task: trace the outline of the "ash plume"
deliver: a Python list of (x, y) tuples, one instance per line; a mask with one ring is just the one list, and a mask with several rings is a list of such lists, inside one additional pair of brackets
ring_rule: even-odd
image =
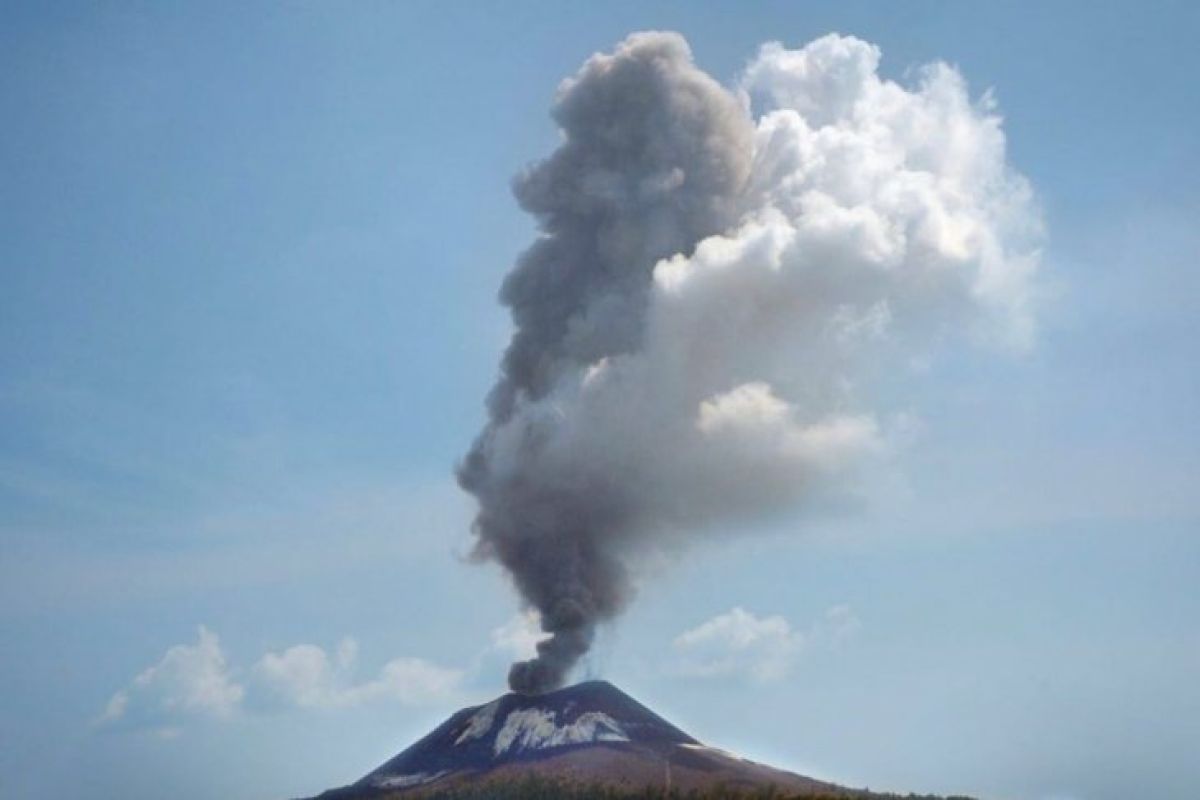
[(872, 398), (954, 336), (1022, 348), (1032, 339), (1031, 280), (1038, 262), (1039, 222), (1026, 181), (1006, 166), (1004, 135), (989, 96), (972, 103), (960, 74), (943, 64), (926, 67), (909, 89), (878, 77), (879, 49), (854, 37), (825, 36), (796, 51), (765, 44), (732, 91), (696, 67), (686, 41), (675, 33), (632, 34), (609, 54), (596, 54), (559, 87), (552, 114), (563, 137), (557, 150), (514, 180), (516, 199), (538, 222), (540, 234), (506, 277), (499, 298), (510, 308), (515, 329), (488, 402), (489, 420), (459, 468), (459, 481), (478, 501), (475, 555), (502, 564), (548, 634), (534, 659), (513, 665), (508, 682), (515, 691), (534, 693), (558, 688), (591, 644), (597, 625), (618, 615), (631, 598), (639, 565), (650, 554), (676, 551), (725, 522), (794, 510), (825, 494), (850, 491), (857, 467), (889, 449), (889, 429)]

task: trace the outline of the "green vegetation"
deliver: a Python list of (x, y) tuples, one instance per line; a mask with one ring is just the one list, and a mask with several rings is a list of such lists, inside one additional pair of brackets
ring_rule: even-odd
[(418, 796), (422, 800), (730, 800), (972, 800), (966, 797), (942, 797), (930, 795), (902, 795), (849, 790), (815, 794), (788, 792), (774, 788), (742, 789), (719, 786), (702, 791), (650, 787), (631, 789), (602, 784), (583, 784), (538, 776), (529, 776), (518, 780), (492, 781), (419, 791), (397, 792), (384, 795), (379, 800), (409, 800)]

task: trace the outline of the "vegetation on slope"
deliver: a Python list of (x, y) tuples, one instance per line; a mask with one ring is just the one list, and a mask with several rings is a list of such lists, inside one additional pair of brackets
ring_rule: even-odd
[(623, 788), (599, 783), (585, 784), (533, 775), (516, 780), (484, 782), (417, 791), (397, 791), (380, 796), (380, 800), (413, 800), (415, 795), (423, 800), (973, 800), (962, 796), (943, 797), (930, 795), (875, 793), (868, 790), (849, 790), (815, 794), (789, 792), (775, 788), (743, 789), (721, 786), (701, 791), (646, 787), (638, 789)]

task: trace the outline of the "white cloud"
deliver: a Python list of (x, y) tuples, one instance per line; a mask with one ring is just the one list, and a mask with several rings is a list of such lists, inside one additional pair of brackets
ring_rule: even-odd
[(675, 648), (686, 656), (680, 671), (696, 677), (710, 677), (747, 674), (756, 681), (772, 681), (784, 677), (805, 645), (804, 635), (792, 629), (787, 620), (778, 615), (758, 618), (738, 606), (729, 612), (719, 615), (680, 635), (674, 641)]
[[(870, 480), (907, 438), (913, 426), (891, 427), (912, 364), (931, 364), (960, 338), (1018, 351), (1033, 344), (1041, 221), (1029, 184), (1007, 164), (1002, 121), (988, 95), (973, 99), (961, 74), (944, 64), (929, 65), (907, 86), (879, 75), (879, 48), (855, 38), (830, 35), (795, 51), (768, 44), (749, 65), (740, 86), (754, 131), (749, 172), (736, 197), (741, 211), (723, 230), (655, 263), (644, 296), (625, 287), (563, 301), (556, 286), (529, 295), (530, 309), (543, 302), (581, 308), (562, 330), (589, 335), (543, 342), (547, 386), (516, 394), (513, 404), (480, 441), (488, 486), (479, 496), (496, 498), (523, 522), (510, 530), (560, 531), (580, 509), (612, 508), (637, 559), (665, 531), (725, 531), (731, 519), (852, 505), (871, 492)], [(596, 317), (639, 320), (638, 325), (595, 325)], [(635, 349), (622, 338), (633, 327), (642, 333)], [(645, 239), (672, 238), (654, 228)], [(618, 314), (609, 306), (628, 302)]]
[(137, 675), (129, 685), (112, 696), (98, 722), (112, 725), (120, 720), (135, 724), (145, 724), (154, 727), (162, 726), (167, 720), (189, 717), (229, 718), (239, 709), (246, 690), (233, 679), (216, 634), (200, 625), (197, 644), (183, 644), (170, 647), (160, 661)]
[[(506, 277), (502, 296), (516, 327), (489, 405), (492, 417), (463, 462), (460, 481), (479, 500), (477, 556), (501, 560), (528, 602), (547, 614), (583, 609), (570, 634), (616, 617), (629, 601), (647, 560), (679, 555), (691, 541), (778, 515), (844, 510), (872, 496), (875, 480), (913, 429), (889, 425), (909, 403), (911, 364), (934, 364), (967, 340), (1018, 350), (1033, 345), (1041, 221), (1029, 184), (1007, 164), (1002, 121), (989, 94), (973, 99), (961, 74), (945, 64), (931, 64), (901, 84), (879, 74), (880, 48), (856, 38), (830, 34), (794, 51), (770, 43), (749, 63), (739, 84), (741, 103), (695, 67), (685, 41), (675, 33), (639, 33), (590, 61), (562, 86), (555, 115), (564, 132), (562, 146), (514, 182), (522, 206), (536, 216), (542, 233)], [(562, 560), (574, 558), (578, 580), (560, 580)], [(597, 136), (593, 119), (606, 118), (605, 136)], [(795, 638), (782, 638), (784, 651), (797, 649)]]
[(757, 682), (770, 682), (783, 679), (789, 674), (803, 653), (815, 646), (836, 648), (857, 632), (861, 624), (848, 606), (840, 605), (829, 609), (822, 618), (804, 632), (796, 629), (781, 615), (758, 617), (739, 606), (675, 637), (673, 645), (681, 659), (672, 670), (687, 676), (705, 678), (745, 676)]
[(352, 677), (357, 658), (357, 643), (348, 637), (342, 641), (332, 659), (322, 647), (309, 644), (294, 645), (278, 653), (266, 653), (254, 667), (255, 678), (265, 691), (277, 701), (302, 708), (342, 708), (378, 702), (397, 702), (404, 705), (418, 705), (450, 698), (458, 692), (464, 671), (440, 666), (420, 658), (404, 657), (388, 661), (373, 679), (356, 683)]
[(300, 644), (263, 655), (252, 668), (252, 679), (244, 685), (236, 681), (216, 634), (200, 625), (197, 643), (171, 646), (158, 663), (137, 675), (128, 686), (113, 694), (95, 723), (104, 726), (122, 725), (152, 729), (161, 736), (178, 736), (182, 722), (199, 718), (227, 720), (244, 710), (251, 711), (268, 706), (308, 709), (338, 709), (383, 702), (416, 705), (457, 699), (465, 672), (412, 657), (395, 658), (384, 664), (372, 679), (357, 681), (353, 678), (358, 659), (358, 642), (347, 636), (331, 654), (315, 644)]
[(541, 630), (540, 615), (534, 610), (527, 610), (512, 617), (505, 623), (491, 632), (492, 647), (515, 660), (524, 660), (536, 656), (536, 644), (548, 635)]
[(372, 701), (376, 699), (392, 700), (407, 705), (420, 705), (456, 696), (463, 676), (463, 670), (443, 667), (420, 658), (407, 657), (394, 659), (386, 663), (381, 670), (379, 676), (371, 681), (352, 687), (347, 697), (352, 704)]
[(752, 104), (795, 109), (812, 125), (819, 126), (834, 123), (850, 114), (876, 81), (876, 72), (882, 53), (877, 46), (853, 37), (829, 34), (811, 42), (800, 50), (788, 50), (776, 41), (763, 45), (756, 59), (748, 66), (742, 82), (743, 90)]
[(279, 653), (266, 653), (255, 666), (255, 675), (273, 695), (289, 704), (304, 707), (317, 707), (331, 705), (330, 698), (338, 692), (337, 685), (341, 666), (332, 664), (324, 649), (314, 645), (300, 644), (288, 648)]

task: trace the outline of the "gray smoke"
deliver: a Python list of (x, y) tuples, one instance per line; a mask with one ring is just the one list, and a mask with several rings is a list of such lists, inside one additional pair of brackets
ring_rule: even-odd
[(1036, 222), (1025, 183), (1004, 165), (1004, 139), (988, 101), (972, 105), (960, 76), (946, 66), (929, 67), (913, 91), (877, 77), (878, 49), (855, 38), (827, 36), (797, 51), (765, 45), (734, 92), (696, 68), (684, 38), (667, 32), (630, 35), (612, 54), (595, 55), (559, 89), (552, 114), (564, 137), (557, 151), (516, 178), (513, 191), (542, 231), (504, 281), (500, 300), (511, 309), (515, 330), (488, 402), (489, 420), (459, 469), (459, 482), (478, 500), (476, 556), (501, 562), (548, 634), (535, 659), (513, 665), (508, 682), (518, 692), (556, 689), (591, 645), (597, 624), (618, 615), (631, 597), (638, 562), (650, 551), (672, 549), (725, 520), (786, 510), (830, 488), (850, 484), (855, 464), (888, 448), (888, 430), (862, 405), (867, 381), (882, 364), (912, 364), (955, 328), (1020, 344), (1031, 337), (1028, 279), (1036, 265)]

